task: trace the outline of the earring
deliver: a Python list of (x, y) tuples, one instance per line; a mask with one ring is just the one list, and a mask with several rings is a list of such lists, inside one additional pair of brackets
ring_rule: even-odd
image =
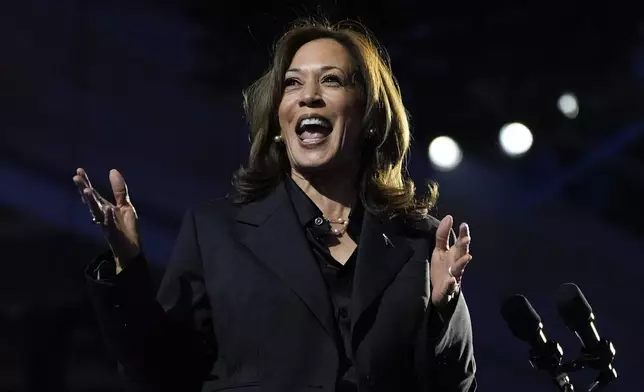
[(375, 130), (372, 128), (368, 130), (368, 137), (373, 137), (375, 134)]
[(280, 143), (284, 140), (283, 139), (282, 135), (275, 135), (273, 139), (275, 143)]

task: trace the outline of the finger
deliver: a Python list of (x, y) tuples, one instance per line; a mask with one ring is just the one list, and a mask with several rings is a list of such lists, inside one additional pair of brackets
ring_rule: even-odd
[(83, 194), (86, 204), (88, 205), (93, 218), (98, 222), (102, 222), (104, 219), (104, 214), (100, 204), (97, 200), (95, 196), (95, 190), (88, 188), (83, 188)]
[(104, 210), (103, 231), (106, 238), (113, 252), (114, 252), (118, 236), (119, 226), (117, 219), (115, 215), (115, 210), (112, 205)]
[(455, 263), (450, 266), (451, 275), (458, 280), (462, 277), (465, 268), (469, 263), (472, 259), (472, 255), (468, 254), (466, 254), (454, 262)]
[(453, 217), (450, 215), (446, 215), (441, 221), (437, 229), (436, 234), (436, 238), (435, 245), (437, 249), (445, 250), (449, 249), (449, 237), (453, 223)]
[(83, 168), (77, 168), (76, 173), (73, 178), (73, 180), (77, 187), (82, 197), (83, 192), (82, 194), (84, 188), (91, 188), (91, 185), (88, 178), (86, 173)]
[(92, 185), (86, 172), (83, 168), (78, 168), (77, 170), (77, 174), (84, 182), (87, 188), (92, 188)]
[(470, 230), (469, 226), (466, 222), (462, 222), (459, 228), (459, 239), (462, 238), (467, 237), (471, 237), (470, 234)]
[(77, 175), (73, 176), (73, 181), (81, 197), (81, 200), (86, 204), (87, 202), (86, 197), (83, 192), (85, 188), (88, 188), (84, 180), (81, 176)]
[(103, 224), (107, 231), (110, 235), (114, 233), (118, 230), (118, 225), (114, 212), (114, 208), (110, 206), (110, 207), (105, 208), (104, 213), (104, 217)]
[(77, 174), (73, 176), (73, 181), (78, 188), (82, 191), (82, 189), (90, 187), (85, 180), (84, 177), (81, 176)]
[(117, 169), (112, 169), (110, 172), (109, 177), (111, 185), (115, 200), (116, 206), (121, 206), (129, 204), (129, 198), (127, 186), (123, 177), (121, 173)]
[(457, 240), (456, 245), (462, 252), (464, 254), (469, 253), (469, 246), (471, 242), (471, 239), (469, 227), (467, 223), (461, 223), (459, 231), (459, 236)]
[(73, 180), (77, 186), (77, 188), (82, 198), (84, 204), (89, 204), (88, 196), (84, 194), (85, 188), (93, 189), (91, 182), (86, 172), (83, 168), (77, 168), (76, 174), (73, 178)]
[(110, 207), (114, 207), (114, 204), (112, 203), (101, 195), (97, 190), (92, 188), (92, 194), (94, 198), (94, 199), (99, 206), (99, 207), (103, 209), (109, 206)]

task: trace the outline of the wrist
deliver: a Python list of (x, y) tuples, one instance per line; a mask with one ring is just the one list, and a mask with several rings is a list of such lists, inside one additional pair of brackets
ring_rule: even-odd
[(450, 294), (444, 293), (436, 294), (431, 296), (431, 301), (433, 306), (438, 309), (442, 309), (447, 308), (456, 296), (456, 292), (454, 292)]
[(458, 293), (459, 292), (455, 291), (450, 294), (443, 294), (439, 296), (432, 296), (432, 304), (435, 310), (443, 316), (447, 316), (451, 313), (453, 306), (457, 299)]
[(114, 253), (115, 271), (117, 275), (134, 262), (142, 255), (140, 249), (138, 252), (125, 256), (118, 256)]

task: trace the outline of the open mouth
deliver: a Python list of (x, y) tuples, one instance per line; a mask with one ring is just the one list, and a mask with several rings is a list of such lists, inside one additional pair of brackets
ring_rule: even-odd
[(305, 144), (316, 144), (324, 140), (332, 131), (333, 127), (331, 121), (324, 117), (319, 115), (308, 115), (299, 119), (296, 128), (296, 132), (301, 141)]

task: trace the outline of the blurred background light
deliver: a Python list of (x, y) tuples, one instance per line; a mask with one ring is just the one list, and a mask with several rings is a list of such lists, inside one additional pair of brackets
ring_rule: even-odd
[(563, 93), (558, 100), (557, 105), (560, 111), (567, 117), (571, 119), (576, 118), (579, 112), (579, 108), (578, 101), (575, 95), (571, 93)]
[(515, 157), (523, 155), (531, 148), (533, 141), (533, 136), (531, 131), (523, 124), (517, 122), (504, 125), (499, 132), (499, 141), (503, 150), (508, 156)]
[(436, 169), (443, 171), (449, 171), (458, 166), (462, 159), (462, 151), (458, 144), (451, 138), (447, 136), (438, 136), (429, 144), (428, 151), (429, 160)]

